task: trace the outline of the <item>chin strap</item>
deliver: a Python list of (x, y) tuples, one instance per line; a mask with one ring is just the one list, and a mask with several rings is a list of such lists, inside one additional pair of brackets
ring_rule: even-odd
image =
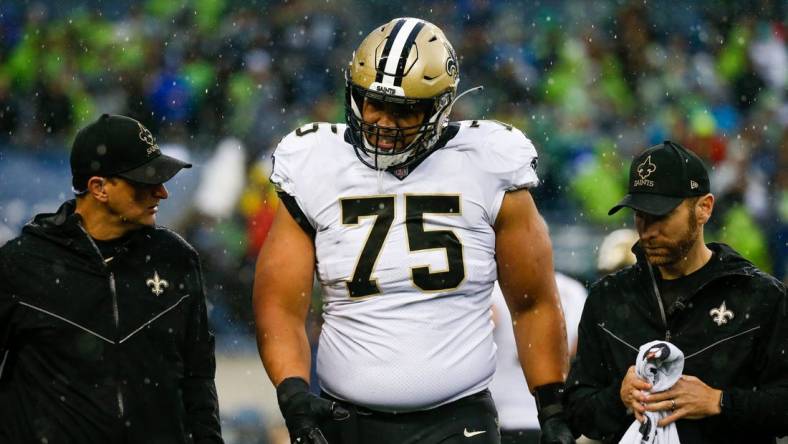
[(378, 194), (382, 194), (384, 193), (383, 186), (383, 175), (385, 170), (381, 169), (377, 169), (376, 173), (377, 179)]

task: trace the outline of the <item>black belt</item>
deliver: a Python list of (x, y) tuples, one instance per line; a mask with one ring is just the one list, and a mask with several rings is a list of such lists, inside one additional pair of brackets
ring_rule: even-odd
[(377, 415), (381, 416), (402, 417), (409, 415), (418, 415), (432, 412), (437, 409), (441, 409), (460, 405), (486, 399), (490, 399), (491, 395), (488, 388), (479, 392), (469, 395), (448, 403), (429, 409), (404, 412), (390, 412), (371, 409), (355, 404), (351, 402), (339, 399), (321, 390), (321, 397), (338, 403), (354, 410), (361, 416), (368, 416)]

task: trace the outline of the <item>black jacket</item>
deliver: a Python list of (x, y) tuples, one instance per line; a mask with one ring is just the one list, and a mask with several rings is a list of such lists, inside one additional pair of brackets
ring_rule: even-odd
[(0, 248), (0, 443), (167, 443), (221, 443), (217, 396), (214, 383), (214, 341), (207, 324), (203, 285), (198, 255), (181, 237), (166, 229), (149, 227), (134, 232), (114, 257), (106, 263), (74, 212), (74, 201), (67, 202), (54, 214), (40, 214), (24, 227), (21, 235)]
[[(656, 285), (642, 252), (636, 247), (637, 264), (602, 279), (591, 287), (580, 322), (578, 350), (567, 381), (566, 401), (572, 429), (589, 437), (617, 443), (634, 419), (626, 410), (619, 396), (620, 385), (629, 367), (635, 363), (638, 348), (644, 343), (658, 339), (672, 341), (685, 355), (684, 374), (696, 376), (710, 386), (725, 391), (728, 403), (719, 415), (697, 420), (681, 419), (676, 422), (681, 444), (704, 443), (774, 443), (774, 437), (788, 433), (788, 318), (785, 287), (774, 278), (762, 272), (725, 244), (708, 244), (714, 253), (707, 280), (685, 292), (671, 308), (662, 308)], [(719, 326), (711, 312), (723, 304), (733, 317)]]

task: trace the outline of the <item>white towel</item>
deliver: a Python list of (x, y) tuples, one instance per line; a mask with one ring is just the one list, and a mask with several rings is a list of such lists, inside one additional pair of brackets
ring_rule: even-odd
[[(661, 392), (670, 389), (678, 380), (683, 373), (684, 356), (682, 351), (672, 344), (662, 341), (652, 341), (640, 347), (635, 365), (637, 375), (652, 384), (651, 393)], [(658, 421), (669, 415), (670, 411), (660, 411), (658, 412), (645, 412), (645, 422), (641, 423), (635, 420), (621, 439), (619, 444), (680, 444), (675, 424), (674, 422), (664, 427), (657, 427)]]

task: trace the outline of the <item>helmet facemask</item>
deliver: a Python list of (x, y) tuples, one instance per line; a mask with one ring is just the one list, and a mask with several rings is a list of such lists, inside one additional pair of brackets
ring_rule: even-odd
[[(381, 170), (406, 167), (425, 156), (437, 142), (447, 123), (453, 97), (453, 91), (447, 91), (435, 98), (423, 99), (414, 99), (384, 94), (355, 85), (348, 78), (346, 88), (346, 106), (345, 113), (350, 132), (350, 138), (360, 160), (371, 168)], [(421, 122), (415, 125), (404, 127), (389, 127), (364, 122), (362, 112), (365, 100), (373, 101), (381, 106), (388, 104), (394, 107), (407, 109), (411, 112), (423, 112), (424, 116)], [(385, 139), (389, 144), (393, 143), (395, 147), (382, 147), (380, 142)], [(408, 144), (404, 143), (408, 138), (412, 139)]]

